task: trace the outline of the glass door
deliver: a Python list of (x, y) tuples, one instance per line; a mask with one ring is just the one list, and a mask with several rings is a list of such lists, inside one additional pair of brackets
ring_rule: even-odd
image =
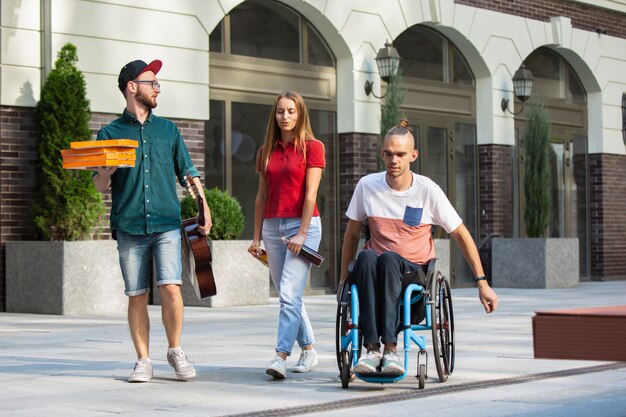
[[(205, 161), (205, 181), (207, 187), (216, 187), (229, 191), (241, 204), (244, 216), (244, 228), (240, 239), (252, 239), (254, 223), (255, 200), (259, 181), (256, 169), (256, 154), (264, 142), (265, 131), (274, 98), (270, 96), (266, 103), (253, 103), (249, 102), (210, 100), (211, 118), (206, 124)], [(335, 288), (336, 269), (339, 263), (340, 249), (338, 231), (336, 171), (336, 112), (309, 108), (309, 112), (314, 135), (325, 144), (326, 158), (326, 165), (319, 188), (317, 202), (322, 221), (322, 241), (319, 249), (326, 257), (321, 267), (312, 269), (310, 288)]]
[[(440, 186), (455, 208), (475, 240), (478, 235), (477, 165), (476, 131), (474, 123), (454, 123), (446, 122), (434, 123), (425, 121), (415, 125), (415, 134), (419, 155), (418, 159), (411, 165), (411, 169), (415, 172), (428, 177)], [(455, 242), (450, 241), (450, 280), (454, 286), (473, 284), (473, 274), (463, 255), (459, 250)], [(440, 228), (435, 228), (435, 238), (447, 238), (445, 232)]]
[(551, 140), (552, 155), (551, 159), (552, 185), (552, 200), (548, 236), (555, 238), (563, 237), (570, 238), (578, 238), (579, 242), (580, 275), (584, 277), (589, 276), (588, 224), (587, 201), (588, 192), (587, 177), (587, 141), (585, 136), (573, 136), (566, 138), (555, 138)]

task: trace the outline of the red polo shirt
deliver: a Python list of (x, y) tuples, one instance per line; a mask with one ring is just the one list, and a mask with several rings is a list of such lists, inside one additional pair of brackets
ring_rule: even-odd
[[(266, 203), (264, 211), (264, 218), (292, 218), (301, 217), (306, 191), (306, 169), (316, 167), (325, 168), (325, 155), (323, 143), (317, 139), (306, 140), (306, 166), (303, 154), (296, 150), (292, 141), (285, 148), (280, 142), (271, 155), (265, 173), (265, 178), (268, 190)], [(313, 216), (319, 216), (317, 205), (315, 203)], [(258, 158), (257, 170), (261, 171), (260, 158)], [(263, 147), (260, 147), (258, 155), (262, 154)]]

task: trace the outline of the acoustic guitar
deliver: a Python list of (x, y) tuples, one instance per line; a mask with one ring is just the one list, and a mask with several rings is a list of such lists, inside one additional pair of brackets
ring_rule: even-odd
[(186, 179), (188, 192), (195, 199), (198, 206), (198, 216), (193, 218), (187, 219), (182, 221), (181, 231), (182, 235), (182, 259), (184, 274), (188, 276), (198, 298), (203, 299), (216, 295), (217, 291), (211, 265), (212, 257), (207, 237), (199, 232), (199, 226), (205, 225), (204, 198), (200, 194), (190, 175)]

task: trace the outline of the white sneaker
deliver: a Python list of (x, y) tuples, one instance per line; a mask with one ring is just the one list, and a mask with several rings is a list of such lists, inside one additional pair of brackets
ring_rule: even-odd
[(404, 368), (400, 365), (399, 360), (399, 356), (398, 358), (397, 352), (390, 351), (386, 351), (383, 356), (382, 367), (381, 372), (386, 375), (390, 375), (397, 376), (404, 374)]
[(286, 379), (286, 361), (277, 355), (276, 354), (266, 369), (266, 374), (271, 375), (275, 379)]
[(292, 371), (298, 373), (303, 373), (308, 372), (314, 367), (318, 365), (318, 361), (317, 354), (314, 348), (307, 350), (302, 350), (298, 362), (292, 367)]
[(144, 358), (136, 361), (133, 372), (131, 374), (128, 378), (128, 382), (148, 382), (152, 378), (153, 374), (153, 369), (149, 358)]
[(378, 351), (372, 350), (368, 350), (366, 354), (361, 357), (357, 363), (354, 368), (354, 372), (362, 374), (375, 373), (377, 372), (377, 368), (380, 366), (382, 359), (382, 354)]
[(180, 349), (175, 349), (169, 350), (168, 348), (167, 359), (168, 363), (174, 368), (176, 377), (181, 380), (187, 380), (196, 377), (196, 371), (193, 367), (189, 362), (184, 352)]

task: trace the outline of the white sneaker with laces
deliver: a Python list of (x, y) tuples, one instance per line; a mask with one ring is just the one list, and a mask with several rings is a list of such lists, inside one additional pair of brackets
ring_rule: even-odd
[(375, 373), (377, 372), (377, 368), (381, 365), (382, 357), (380, 351), (372, 350), (368, 350), (366, 354), (362, 356), (357, 363), (354, 368), (354, 372), (362, 374)]
[(271, 375), (275, 379), (286, 379), (286, 361), (277, 355), (270, 361), (270, 362), (266, 370), (266, 374)]
[(131, 374), (128, 378), (128, 382), (148, 382), (152, 378), (153, 374), (153, 369), (149, 358), (143, 358), (136, 361), (133, 372)]
[(302, 350), (298, 362), (292, 367), (292, 371), (298, 373), (305, 373), (310, 371), (314, 367), (318, 365), (318, 360), (316, 351), (313, 348), (308, 350)]
[(181, 380), (187, 380), (192, 378), (196, 376), (196, 371), (193, 367), (189, 362), (184, 352), (180, 349), (172, 349), (168, 350), (167, 357), (168, 363), (174, 368), (175, 372), (177, 378)]
[(381, 372), (386, 375), (391, 375), (398, 376), (404, 374), (404, 368), (400, 365), (399, 358), (397, 352), (391, 351), (386, 351), (383, 356), (382, 367)]

